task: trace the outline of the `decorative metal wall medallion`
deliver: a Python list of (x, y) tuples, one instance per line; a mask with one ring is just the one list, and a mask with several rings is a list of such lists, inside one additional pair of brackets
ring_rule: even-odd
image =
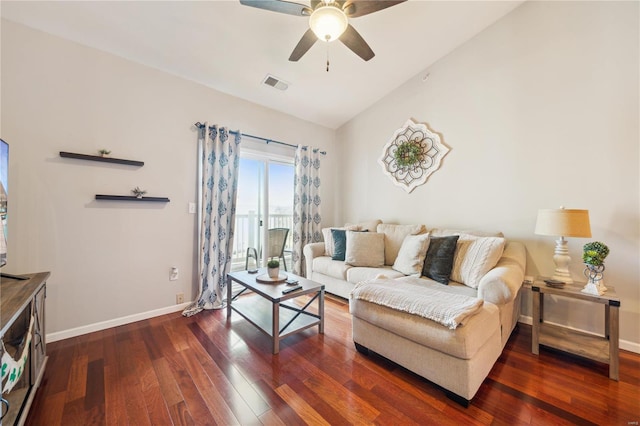
[(384, 147), (382, 154), (378, 162), (382, 167), (385, 174), (390, 177), (393, 182), (410, 193), (417, 187), (425, 183), (430, 175), (439, 169), (443, 157), (451, 150), (441, 142), (439, 135), (430, 131), (425, 124), (416, 123), (409, 118), (404, 126), (396, 131)]

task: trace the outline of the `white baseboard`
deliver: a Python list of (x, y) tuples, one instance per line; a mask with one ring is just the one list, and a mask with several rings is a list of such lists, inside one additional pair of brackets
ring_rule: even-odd
[(47, 343), (49, 343), (94, 332), (103, 330), (109, 328), (127, 324), (146, 319), (155, 317), (174, 312), (180, 311), (187, 307), (192, 302), (186, 302), (188, 303), (179, 304), (166, 307), (110, 320), (70, 329), (58, 332), (47, 334), (46, 339)]
[[(625, 350), (636, 353), (640, 354), (640, 343), (633, 342), (620, 339), (619, 342), (619, 348)], [(519, 318), (519, 322), (530, 325), (532, 325), (532, 317), (526, 316), (521, 315)], [(567, 325), (556, 324), (558, 323), (549, 322), (549, 324), (559, 325), (563, 327), (578, 331), (585, 333), (597, 335), (598, 334), (587, 331), (570, 327), (565, 326)]]

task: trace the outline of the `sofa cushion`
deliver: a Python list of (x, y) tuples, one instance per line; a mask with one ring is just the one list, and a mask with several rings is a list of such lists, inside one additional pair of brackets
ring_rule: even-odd
[[(367, 322), (422, 345), (462, 359), (471, 359), (478, 351), (500, 327), (499, 311), (496, 305), (485, 302), (479, 312), (469, 318), (465, 324), (453, 330), (447, 327), (417, 315), (410, 314), (365, 301), (350, 298), (350, 311), (352, 315)], [(449, 289), (435, 282), (424, 279), (425, 285), (438, 286), (438, 290)]]
[[(466, 295), (470, 297), (480, 297), (478, 289), (472, 288), (463, 284), (454, 281), (450, 281), (445, 290), (454, 294), (459, 294)], [(424, 278), (425, 280), (428, 278)], [(483, 298), (485, 301), (487, 300)]]
[[(397, 279), (379, 278), (361, 282), (355, 285), (350, 294), (350, 298), (363, 300), (404, 312), (420, 316), (434, 321), (451, 329), (455, 329), (463, 324), (481, 309), (484, 301), (476, 297), (470, 297), (440, 290), (431, 286), (424, 285), (424, 280), (417, 277), (403, 277), (406, 279)], [(414, 278), (409, 281), (405, 278)]]
[(379, 224), (377, 227), (377, 232), (384, 234), (384, 249), (385, 265), (393, 265), (396, 259), (405, 237), (408, 235), (416, 235), (425, 232), (425, 228), (424, 225), (407, 225), (385, 224)]
[(333, 256), (334, 252), (334, 243), (331, 230), (333, 229), (352, 230), (357, 230), (361, 229), (355, 225), (354, 226), (336, 227), (328, 227), (322, 229), (323, 238), (325, 243), (325, 254), (328, 256)]
[(393, 279), (396, 278), (405, 277), (402, 273), (394, 270), (389, 266), (383, 266), (378, 268), (366, 267), (352, 267), (346, 271), (347, 279), (350, 283), (355, 284), (360, 282), (370, 280), (382, 276)]
[(452, 280), (462, 283), (474, 288), (477, 288), (483, 276), (496, 265), (503, 252), (506, 239), (498, 237), (479, 237), (467, 234), (461, 234), (458, 240), (451, 277)]
[(465, 234), (480, 237), (504, 237), (504, 234), (501, 232), (488, 232), (472, 230), (449, 229), (447, 228), (434, 228), (429, 230), (431, 236), (441, 237), (444, 236), (458, 235)]
[(313, 259), (313, 272), (318, 273), (332, 277), (338, 279), (347, 280), (347, 271), (352, 267), (344, 263), (346, 262), (333, 260), (328, 256), (322, 256)]
[(384, 239), (384, 235), (372, 232), (346, 231), (346, 248), (345, 263), (353, 266), (380, 267), (384, 265), (384, 256), (385, 250)]
[(416, 235), (409, 235), (405, 237), (392, 268), (393, 269), (406, 275), (420, 276), (423, 268), (428, 247), (430, 242), (428, 233), (424, 234)]
[(364, 221), (363, 222), (355, 223), (347, 223), (346, 222), (345, 227), (354, 227), (358, 228), (352, 230), (359, 230), (372, 232), (376, 232), (377, 228), (378, 225), (382, 223), (382, 221), (378, 219), (374, 220)]
[(454, 235), (445, 237), (432, 237), (427, 252), (422, 271), (422, 275), (432, 279), (442, 284), (448, 285), (453, 266), (453, 261), (459, 236)]

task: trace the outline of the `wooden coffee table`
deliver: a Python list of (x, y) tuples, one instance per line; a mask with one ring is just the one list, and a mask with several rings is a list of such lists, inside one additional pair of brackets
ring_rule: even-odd
[[(227, 318), (230, 318), (232, 310), (238, 313), (260, 330), (272, 338), (272, 354), (278, 354), (280, 340), (292, 334), (314, 326), (318, 325), (320, 334), (324, 334), (324, 285), (315, 282), (292, 274), (288, 273), (289, 278), (297, 279), (299, 283), (294, 286), (289, 286), (284, 283), (261, 283), (256, 281), (256, 277), (264, 274), (267, 269), (262, 269), (256, 274), (250, 274), (246, 271), (231, 272), (227, 274)], [(295, 304), (291, 300), (304, 295), (313, 295), (302, 308)], [(234, 281), (244, 288), (233, 296), (232, 292), (232, 285)], [(283, 290), (300, 285), (301, 289), (290, 293), (282, 294)], [(317, 300), (317, 314), (307, 310)], [(238, 297), (250, 291), (256, 294)]]

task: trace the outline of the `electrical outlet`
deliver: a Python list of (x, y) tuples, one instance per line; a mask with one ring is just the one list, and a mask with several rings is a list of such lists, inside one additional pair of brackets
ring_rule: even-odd
[(178, 280), (179, 276), (179, 271), (177, 267), (172, 267), (170, 273), (169, 279), (170, 281), (174, 281)]
[(189, 202), (188, 205), (188, 213), (191, 214), (195, 214), (196, 212), (196, 203), (192, 202)]
[(184, 302), (184, 293), (177, 293), (176, 296), (176, 304), (183, 304)]

